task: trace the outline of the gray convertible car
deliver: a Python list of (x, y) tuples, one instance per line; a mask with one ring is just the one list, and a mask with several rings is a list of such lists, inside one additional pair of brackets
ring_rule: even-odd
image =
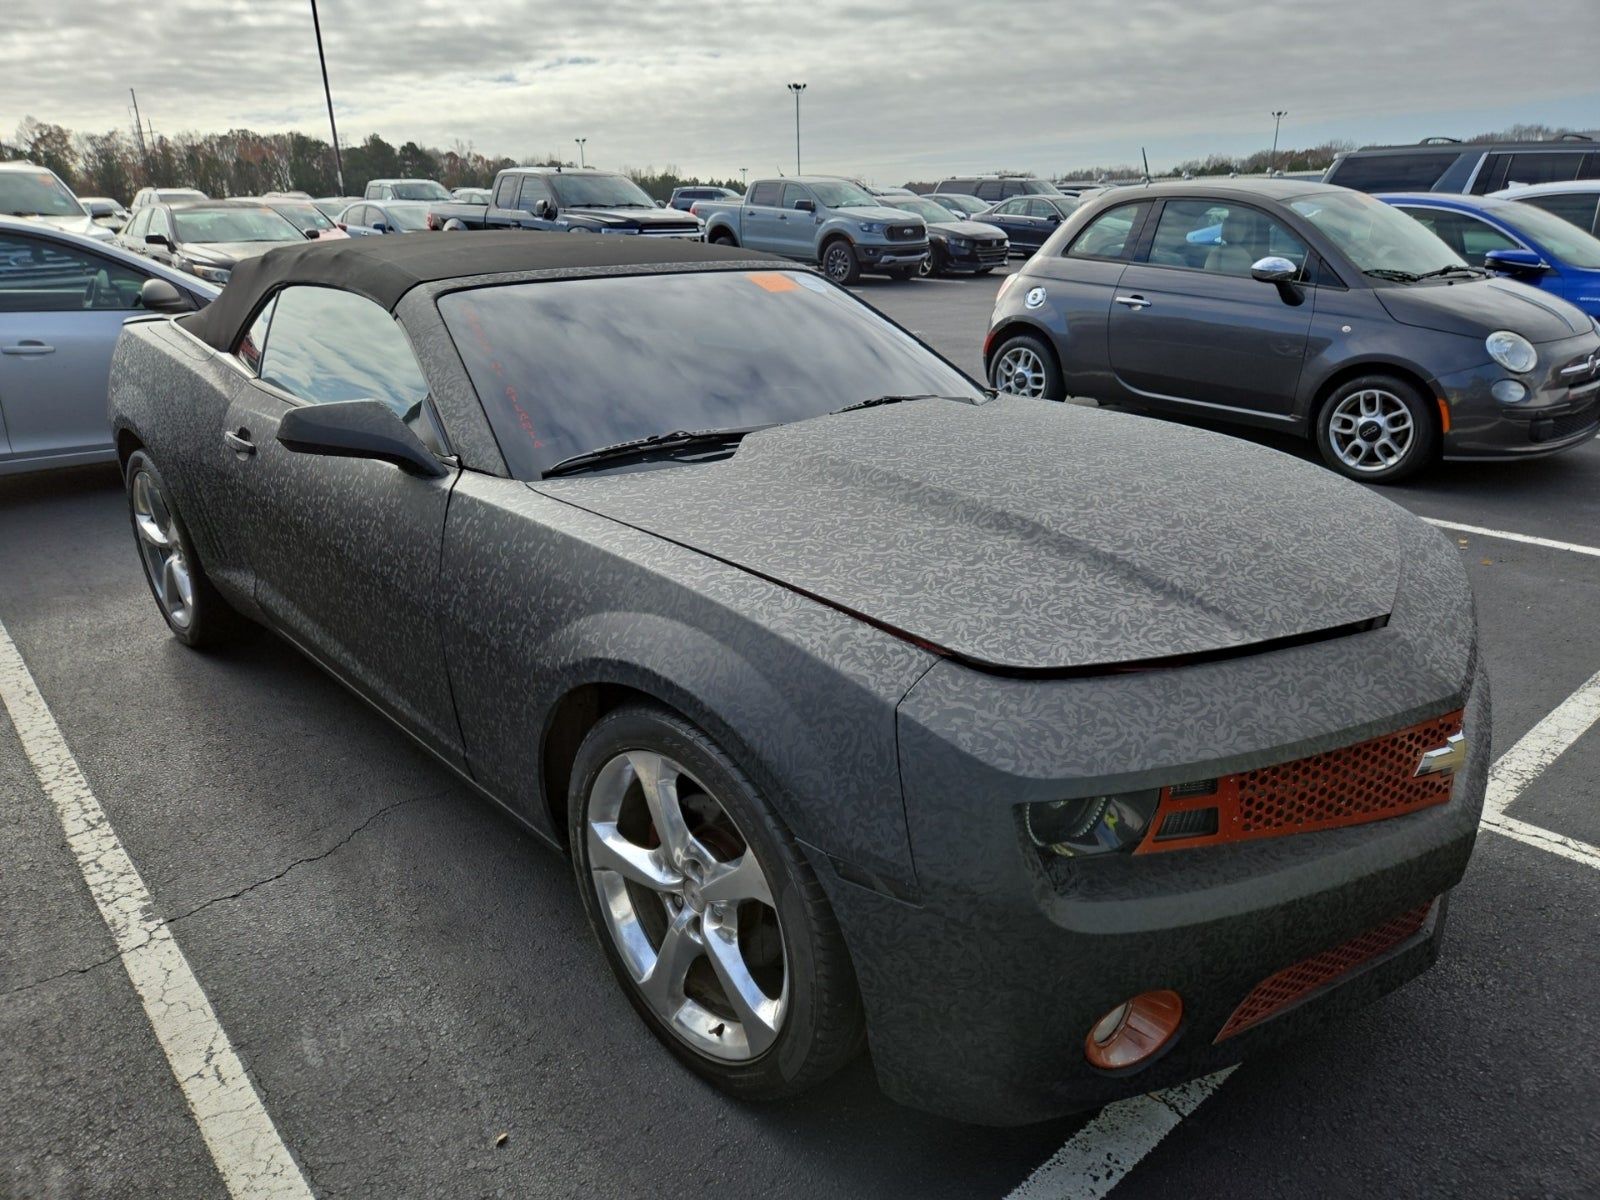
[(251, 618), (293, 642), (528, 828), (568, 853), (598, 941), (633, 1008), (683, 1063), (750, 1099), (790, 1094), (826, 1078), (868, 1041), (880, 1085), (896, 1099), (974, 1122), (1026, 1122), (1190, 1078), (1307, 1030), (1402, 983), (1433, 962), (1481, 814), (1490, 727), (1470, 594), (1453, 545), (1393, 504), (1302, 462), (1220, 436), (984, 391), (915, 338), (810, 270), (742, 250), (633, 238), (542, 238), (512, 232), (465, 239), (385, 238), (278, 249), (243, 264), (205, 312), (130, 322), (113, 362), (111, 405), (139, 557), (161, 616), (181, 642), (211, 645)]

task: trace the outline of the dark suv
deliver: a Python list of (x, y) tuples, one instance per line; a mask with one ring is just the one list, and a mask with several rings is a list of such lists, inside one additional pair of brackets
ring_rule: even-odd
[(944, 192), (971, 195), (993, 204), (1018, 195), (1056, 195), (1061, 194), (1058, 188), (1049, 181), (1031, 177), (990, 175), (986, 176), (954, 178), (942, 180), (934, 188), (935, 194)]
[(1445, 457), (1523, 458), (1569, 448), (1600, 433), (1600, 327), (1565, 301), (1470, 266), (1419, 223), (1371, 196), (1317, 182), (1242, 180), (1119, 188), (1086, 200), (1000, 292), (983, 349), (988, 378), (999, 391), (1056, 399), (1075, 394), (1171, 414), (1248, 424), (1312, 437), (1329, 465), (1353, 478), (1374, 482), (1398, 481), (1442, 452)]
[(1600, 145), (1581, 135), (1570, 134), (1552, 141), (1464, 143), (1448, 138), (1431, 138), (1413, 145), (1365, 147), (1339, 155), (1323, 176), (1323, 181), (1371, 193), (1432, 191), (1485, 195), (1512, 186), (1600, 178)]

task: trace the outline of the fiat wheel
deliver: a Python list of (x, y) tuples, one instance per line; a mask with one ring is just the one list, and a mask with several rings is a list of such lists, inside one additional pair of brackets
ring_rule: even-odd
[(1315, 434), (1320, 453), (1329, 465), (1350, 478), (1372, 482), (1395, 482), (1412, 474), (1432, 459), (1438, 449), (1439, 431), (1434, 416), (1413, 387), (1389, 376), (1366, 376), (1345, 383), (1333, 393), (1319, 411)]
[(991, 386), (1001, 393), (1042, 399), (1061, 400), (1065, 398), (1065, 389), (1053, 354), (1040, 338), (1031, 334), (1018, 334), (1005, 341), (990, 359), (988, 374)]
[(861, 1040), (862, 1018), (847, 954), (819, 884), (788, 834), (744, 775), (701, 731), (664, 710), (632, 705), (604, 717), (579, 747), (568, 813), (575, 868), (587, 912), (609, 962), (635, 1009), (679, 1059), (726, 1090), (754, 1099), (793, 1094), (831, 1074), (849, 1058)]

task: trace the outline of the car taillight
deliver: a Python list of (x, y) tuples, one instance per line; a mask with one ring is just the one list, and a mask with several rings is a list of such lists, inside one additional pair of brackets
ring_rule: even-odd
[(430, 212), (426, 217), (426, 225), (429, 230), (433, 231), (437, 231), (440, 227), (437, 216)]
[(699, 216), (698, 209), (698, 201), (690, 205), (689, 211), (690, 215), (698, 217)]

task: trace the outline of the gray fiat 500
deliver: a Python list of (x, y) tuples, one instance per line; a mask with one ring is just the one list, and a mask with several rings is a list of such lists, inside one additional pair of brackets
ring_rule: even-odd
[(1399, 480), (1436, 458), (1518, 458), (1568, 449), (1600, 433), (1600, 329), (1590, 317), (1563, 301), (1469, 266), (1440, 240), (1363, 193), (1316, 183), (1232, 180), (1111, 190), (1085, 203), (1000, 291), (984, 348), (988, 379), (1002, 392), (1057, 399), (1070, 395), (1302, 434), (1314, 439), (1328, 464), (1348, 476), (1372, 482)]

